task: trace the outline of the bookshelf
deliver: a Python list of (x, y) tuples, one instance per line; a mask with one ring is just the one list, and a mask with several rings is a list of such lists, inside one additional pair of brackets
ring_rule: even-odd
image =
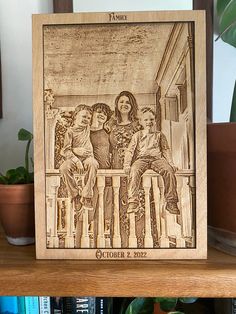
[(0, 230), (0, 295), (46, 295), (69, 296), (78, 295), (83, 296), (87, 295), (94, 296), (108, 296), (112, 297), (119, 296), (170, 296), (221, 297), (236, 297), (236, 258), (217, 251), (213, 249), (209, 249), (209, 256), (207, 260), (193, 261), (131, 261), (127, 262), (123, 261), (106, 261), (40, 260), (35, 260), (35, 245), (20, 247), (9, 245), (5, 239), (4, 232)]

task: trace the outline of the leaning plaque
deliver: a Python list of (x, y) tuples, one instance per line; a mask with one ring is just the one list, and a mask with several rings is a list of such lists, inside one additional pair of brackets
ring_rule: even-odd
[(34, 109), (36, 247), (37, 258), (118, 260), (179, 259), (206, 258), (207, 239), (206, 234), (206, 83), (205, 24), (204, 13), (199, 11), (185, 11), (163, 12), (126, 12), (43, 15), (33, 15), (33, 87)]

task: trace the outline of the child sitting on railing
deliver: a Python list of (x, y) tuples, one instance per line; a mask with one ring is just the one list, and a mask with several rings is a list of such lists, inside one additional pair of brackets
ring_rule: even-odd
[[(92, 115), (92, 108), (86, 105), (80, 105), (75, 108), (72, 125), (68, 130), (65, 136), (64, 145), (61, 151), (61, 155), (66, 158), (60, 168), (60, 172), (65, 183), (70, 196), (75, 203), (78, 203), (78, 201), (86, 207), (92, 208), (93, 189), (96, 181), (96, 176), (98, 167), (98, 163), (93, 155), (93, 149), (90, 138), (90, 127)], [(75, 180), (74, 173), (79, 173), (81, 172), (85, 172), (85, 181), (81, 191), (79, 189)]]
[(129, 205), (127, 211), (129, 213), (134, 213), (139, 211), (138, 195), (140, 187), (141, 177), (146, 170), (151, 169), (162, 176), (164, 183), (164, 193), (166, 201), (166, 210), (173, 214), (179, 214), (180, 212), (177, 205), (178, 199), (176, 188), (176, 178), (174, 173), (177, 169), (174, 165), (172, 159), (171, 154), (167, 140), (165, 136), (162, 132), (156, 130), (156, 117), (154, 112), (151, 108), (145, 107), (142, 111), (140, 122), (143, 128), (143, 130), (136, 132), (133, 136), (125, 154), (124, 165), (124, 171), (129, 176), (128, 195), (128, 201)]

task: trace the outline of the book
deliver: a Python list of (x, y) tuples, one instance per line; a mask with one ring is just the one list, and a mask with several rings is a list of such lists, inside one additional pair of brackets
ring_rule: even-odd
[(1, 296), (0, 299), (0, 314), (18, 314), (18, 307), (17, 296)]
[(236, 298), (232, 298), (232, 314), (236, 314)]
[(18, 296), (17, 298), (18, 310), (18, 314), (25, 314), (26, 311), (25, 306), (25, 297), (23, 296)]
[(85, 297), (65, 297), (63, 301), (63, 308), (64, 312), (62, 313), (71, 314), (106, 314), (111, 313), (106, 310), (108, 302), (107, 304), (106, 298)]
[(39, 299), (39, 310), (40, 314), (51, 314), (51, 310), (50, 297), (46, 296), (40, 296)]
[(50, 297), (50, 299), (51, 307), (50, 305), (51, 310), (51, 314), (59, 314), (68, 313), (64, 310), (63, 309), (63, 297), (57, 297), (53, 296), (55, 297)]
[(25, 313), (28, 314), (39, 314), (39, 300), (37, 296), (25, 296)]
[(96, 297), (96, 314), (109, 314), (113, 313), (113, 299), (108, 297)]

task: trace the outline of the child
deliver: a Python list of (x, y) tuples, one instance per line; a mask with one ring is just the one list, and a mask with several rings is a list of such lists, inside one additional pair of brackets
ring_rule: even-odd
[(148, 168), (153, 170), (162, 176), (164, 183), (164, 193), (166, 201), (166, 210), (173, 214), (178, 214), (180, 213), (177, 205), (178, 199), (176, 188), (176, 180), (174, 172), (178, 169), (174, 165), (172, 160), (170, 151), (167, 140), (163, 133), (156, 130), (156, 119), (154, 111), (150, 108), (146, 107), (142, 110), (142, 115), (140, 120), (143, 130), (137, 132), (133, 135), (130, 143), (126, 151), (124, 163), (124, 170), (127, 175), (129, 175), (128, 198), (129, 205), (128, 209), (128, 213), (137, 212), (139, 208), (138, 205), (138, 194), (142, 175)]
[[(80, 202), (85, 206), (92, 207), (93, 188), (94, 188), (98, 166), (98, 164), (93, 155), (93, 148), (90, 139), (90, 126), (92, 114), (92, 109), (88, 106), (84, 105), (80, 105), (76, 107), (73, 118), (72, 127), (70, 127), (66, 133), (64, 142), (64, 146), (61, 151), (61, 155), (66, 158), (61, 166), (60, 171), (69, 193), (72, 199), (76, 202), (79, 195), (81, 196)], [(85, 180), (85, 184), (80, 193), (79, 189), (74, 178), (74, 173), (82, 171), (86, 171)]]

